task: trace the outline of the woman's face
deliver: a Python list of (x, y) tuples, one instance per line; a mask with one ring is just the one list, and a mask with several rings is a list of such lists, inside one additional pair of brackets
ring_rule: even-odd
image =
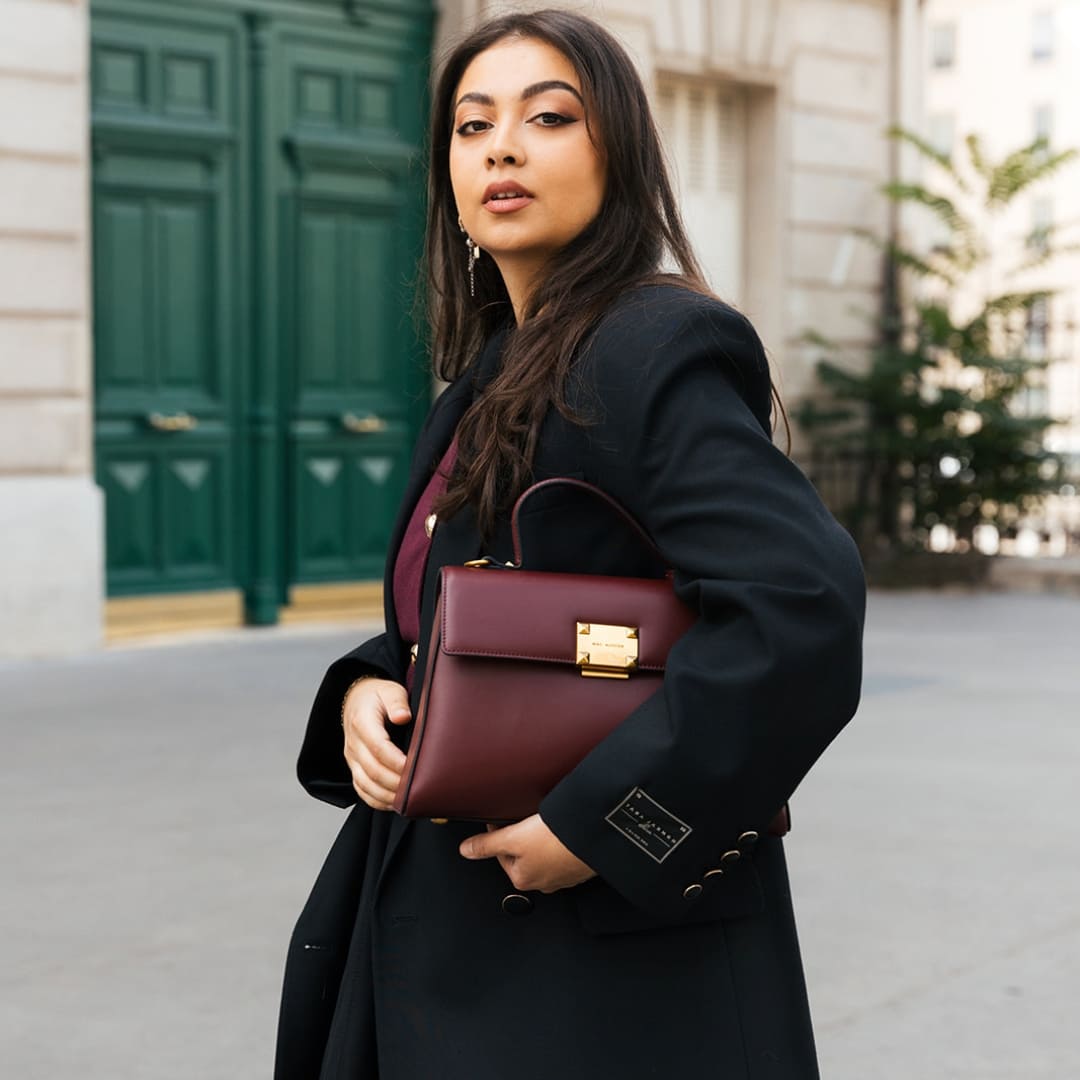
[(456, 89), (449, 163), (451, 181), (458, 211), (468, 235), (495, 260), (504, 274), (538, 269), (549, 257), (579, 235), (599, 212), (605, 193), (606, 168), (587, 130), (580, 81), (568, 58), (552, 46), (534, 39), (506, 39), (473, 58)]

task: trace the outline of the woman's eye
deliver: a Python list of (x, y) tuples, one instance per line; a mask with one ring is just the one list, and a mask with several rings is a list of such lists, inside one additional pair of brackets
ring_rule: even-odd
[(456, 135), (465, 136), (475, 134), (490, 125), (486, 121), (478, 120), (472, 120), (462, 123), (456, 130)]
[(557, 126), (565, 124), (574, 123), (573, 118), (559, 114), (550, 112), (546, 112), (538, 115), (534, 120), (542, 126)]

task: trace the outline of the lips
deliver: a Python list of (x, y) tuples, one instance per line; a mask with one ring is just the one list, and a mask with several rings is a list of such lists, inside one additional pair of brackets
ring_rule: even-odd
[(528, 204), (534, 197), (529, 191), (519, 184), (513, 181), (501, 181), (490, 185), (485, 189), (482, 202), (485, 208), (492, 210), (506, 210), (515, 209)]

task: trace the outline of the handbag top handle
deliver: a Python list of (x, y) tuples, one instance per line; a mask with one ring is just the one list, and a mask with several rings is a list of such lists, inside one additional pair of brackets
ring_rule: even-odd
[(511, 526), (515, 567), (522, 567), (523, 559), (519, 522), (519, 514), (523, 505), (528, 498), (543, 490), (558, 486), (575, 488), (604, 502), (635, 534), (661, 565), (667, 566), (667, 562), (651, 537), (641, 524), (619, 502), (599, 488), (585, 481), (568, 477), (556, 477), (541, 481), (530, 486), (517, 499), (511, 512)]

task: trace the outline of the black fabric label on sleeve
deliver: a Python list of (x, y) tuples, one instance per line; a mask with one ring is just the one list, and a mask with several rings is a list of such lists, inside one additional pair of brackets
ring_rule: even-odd
[(619, 805), (607, 815), (606, 820), (627, 839), (657, 862), (662, 863), (671, 853), (692, 831), (691, 827), (672, 814), (640, 788), (636, 786)]

